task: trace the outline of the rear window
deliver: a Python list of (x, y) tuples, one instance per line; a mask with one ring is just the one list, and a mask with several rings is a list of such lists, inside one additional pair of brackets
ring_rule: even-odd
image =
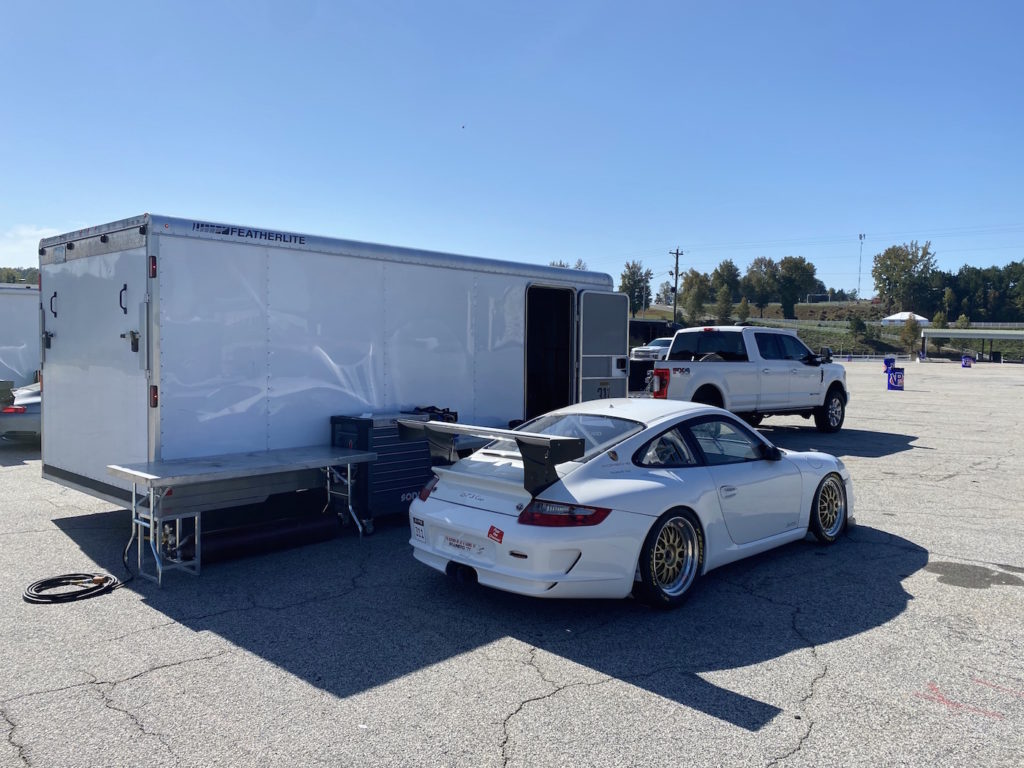
[(669, 355), (669, 360), (676, 360), (687, 361), (700, 360), (707, 355), (716, 355), (724, 361), (731, 362), (743, 362), (748, 360), (742, 333), (717, 331), (702, 331), (690, 333), (682, 333), (677, 335)]

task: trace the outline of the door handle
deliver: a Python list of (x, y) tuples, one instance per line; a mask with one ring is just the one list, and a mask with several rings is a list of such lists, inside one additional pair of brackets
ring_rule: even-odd
[(57, 292), (55, 291), (51, 297), (49, 301), (49, 308), (54, 318), (57, 318), (57, 313), (54, 307), (54, 303), (57, 297)]
[(763, 368), (761, 372), (764, 374), (768, 375), (771, 373), (771, 369), (769, 368)]
[(119, 306), (122, 310), (125, 315), (127, 315), (127, 308), (124, 302), (126, 293), (128, 288), (127, 283), (125, 283), (119, 293)]
[(737, 488), (733, 486), (723, 486), (720, 488), (720, 492), (723, 498), (730, 498), (736, 495), (737, 491)]

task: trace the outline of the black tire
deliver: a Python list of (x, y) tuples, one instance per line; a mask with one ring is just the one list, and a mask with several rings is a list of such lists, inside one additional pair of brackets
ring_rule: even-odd
[(831, 544), (843, 533), (847, 523), (847, 499), (845, 485), (839, 474), (830, 473), (821, 481), (814, 495), (810, 512), (809, 529), (821, 544)]
[(640, 581), (634, 583), (633, 594), (639, 601), (656, 608), (673, 608), (685, 601), (702, 572), (704, 561), (704, 534), (696, 516), (688, 510), (671, 510), (660, 517), (649, 530), (642, 547), (638, 564)]
[(845, 419), (845, 413), (846, 399), (839, 387), (832, 387), (827, 393), (823, 406), (814, 409), (814, 418), (816, 427), (820, 432), (829, 433), (834, 433), (840, 430)]

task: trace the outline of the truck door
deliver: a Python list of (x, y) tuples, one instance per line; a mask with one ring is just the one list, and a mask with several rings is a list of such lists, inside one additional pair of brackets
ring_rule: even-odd
[(614, 292), (582, 291), (579, 296), (579, 306), (578, 387), (578, 398), (579, 402), (603, 398), (628, 396), (628, 324), (629, 302), (627, 294)]
[[(147, 302), (147, 260), (145, 246), (80, 255), (65, 245), (53, 246), (55, 263), (46, 263), (41, 274), (41, 311), (43, 318), (43, 349), (42, 450), (44, 476), (77, 484), (84, 483), (106, 494), (112, 480), (106, 469), (107, 464), (146, 461), (148, 457)], [(105, 247), (94, 243), (80, 242), (77, 252)], [(114, 241), (120, 232), (107, 238)]]
[(789, 407), (790, 380), (795, 371), (796, 363), (786, 358), (786, 351), (783, 346), (781, 334), (766, 332), (755, 332), (755, 339), (761, 359), (759, 364), (760, 378), (760, 393), (757, 404), (757, 409), (767, 412), (774, 408), (784, 409)]

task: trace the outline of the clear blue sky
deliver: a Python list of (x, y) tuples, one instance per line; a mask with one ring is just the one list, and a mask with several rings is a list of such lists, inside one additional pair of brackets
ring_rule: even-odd
[[(528, 262), (577, 261), (618, 278), (627, 260), (641, 260), (661, 283), (673, 263), (668, 251), (683, 248), (681, 267), (709, 272), (728, 257), (743, 271), (754, 257), (804, 256), (828, 286), (872, 293), (871, 257), (893, 243), (932, 240), (941, 270), (1006, 264), (1024, 258), (1024, 5), (1017, 2), (763, 2), (391, 1), (343, 2), (100, 2), (5, 2), (0, 18), (0, 266), (32, 266), (39, 237), (150, 212)], [(867, 234), (860, 269), (858, 233)]]

